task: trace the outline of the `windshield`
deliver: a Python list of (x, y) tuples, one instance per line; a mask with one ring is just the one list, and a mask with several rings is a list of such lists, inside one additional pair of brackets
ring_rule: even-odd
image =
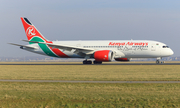
[(163, 46), (163, 48), (169, 48), (169, 46)]

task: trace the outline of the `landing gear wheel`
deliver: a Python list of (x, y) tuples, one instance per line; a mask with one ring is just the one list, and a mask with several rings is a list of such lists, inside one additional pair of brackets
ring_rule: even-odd
[(87, 64), (92, 64), (92, 61), (87, 61)]
[(92, 64), (92, 61), (88, 60), (85, 60), (84, 59), (83, 64)]
[(156, 60), (156, 64), (159, 64), (159, 60)]
[(93, 61), (94, 64), (102, 64), (102, 61)]
[(87, 64), (87, 60), (86, 62), (84, 59), (83, 64)]

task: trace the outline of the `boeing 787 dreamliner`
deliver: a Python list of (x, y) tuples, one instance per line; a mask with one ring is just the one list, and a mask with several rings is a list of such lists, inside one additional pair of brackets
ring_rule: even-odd
[(92, 64), (92, 63), (91, 59), (95, 59), (93, 61), (94, 64), (100, 64), (103, 62), (109, 62), (113, 60), (120, 61), (129, 61), (131, 57), (132, 58), (157, 58), (156, 63), (160, 63), (160, 61), (163, 57), (167, 57), (173, 55), (173, 51), (165, 44), (157, 41), (143, 40), (101, 40), (81, 41), (50, 41), (45, 38), (36, 28), (30, 21), (26, 18), (21, 17), (22, 23), (24, 27), (26, 36), (28, 40), (23, 40), (30, 43), (27, 45), (22, 45), (11, 43), (10, 44), (18, 46), (20, 46), (20, 48), (25, 50), (28, 51), (36, 53), (53, 57), (64, 58), (84, 58), (83, 64)]

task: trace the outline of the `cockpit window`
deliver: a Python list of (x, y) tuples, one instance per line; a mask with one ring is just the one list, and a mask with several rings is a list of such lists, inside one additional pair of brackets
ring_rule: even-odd
[(169, 46), (163, 46), (163, 48), (169, 48)]

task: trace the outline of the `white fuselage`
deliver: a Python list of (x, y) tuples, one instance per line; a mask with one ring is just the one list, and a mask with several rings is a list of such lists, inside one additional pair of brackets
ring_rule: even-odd
[[(173, 54), (173, 51), (165, 44), (157, 41), (139, 40), (103, 40), (105, 41), (100, 40), (98, 41), (53, 41), (52, 40), (53, 44), (59, 45), (57, 44), (64, 45), (73, 46), (81, 48), (87, 48), (94, 49), (94, 51), (105, 50), (110, 50), (114, 52), (115, 52), (115, 54), (114, 58), (150, 58), (165, 57), (169, 56)], [(60, 48), (60, 52), (61, 51), (69, 57), (74, 58), (85, 58), (85, 56), (77, 54), (72, 51), (62, 50)], [(26, 46), (33, 46), (37, 47), (37, 49), (33, 49), (25, 48), (24, 49), (32, 52), (41, 54), (46, 55), (46, 53), (40, 48), (38, 44), (31, 44)]]

